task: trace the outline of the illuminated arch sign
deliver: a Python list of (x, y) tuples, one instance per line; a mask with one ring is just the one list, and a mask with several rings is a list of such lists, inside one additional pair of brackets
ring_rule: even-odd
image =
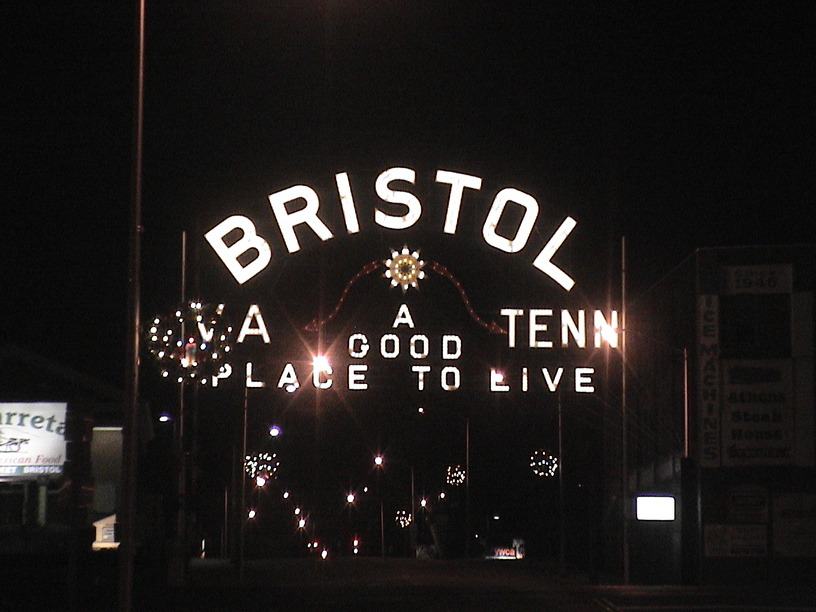
[[(243, 215), (233, 215), (223, 220), (205, 234), (205, 238), (238, 283), (243, 284), (264, 270), (271, 262), (273, 254), (268, 241), (258, 234), (254, 222)], [(487, 245), (505, 253), (517, 253), (526, 246), (539, 216), (539, 204), (532, 195), (511, 187), (499, 190), (494, 196), (482, 226), (482, 238)], [(321, 202), (316, 190), (308, 185), (298, 184), (274, 193), (268, 196), (272, 214), (282, 235), (288, 253), (296, 253), (301, 247), (296, 230), (309, 230), (323, 241), (331, 240), (335, 234), (321, 217)], [(413, 191), (399, 188), (402, 184), (415, 185), (416, 173), (412, 168), (394, 167), (379, 174), (375, 181), (375, 192), (382, 202), (373, 208), (373, 221), (377, 226), (392, 230), (403, 230), (413, 227), (422, 217), (423, 204)], [(476, 176), (444, 170), (436, 170), (435, 182), (449, 187), (444, 223), (441, 229), (444, 234), (456, 234), (461, 211), (468, 193), (482, 189), (482, 179)], [(574, 280), (551, 260), (578, 223), (567, 215), (532, 261), (532, 265), (568, 291), (574, 286)], [(335, 174), (336, 193), (343, 219), (344, 230), (348, 235), (360, 232), (359, 215), (348, 174), (342, 172)], [(511, 230), (500, 233), (498, 228), (513, 208), (519, 219)]]
[[(595, 368), (586, 354), (603, 346), (618, 346), (618, 312), (584, 307), (565, 306), (558, 303), (532, 304), (526, 299), (492, 295), (503, 304), (483, 316), (472, 307), (462, 283), (439, 261), (424, 261), (417, 244), (406, 244), (347, 274), (349, 280), (333, 310), (330, 306), (312, 321), (295, 329), (290, 313), (252, 298), (248, 303), (226, 306), (235, 327), (235, 356), (219, 375), (203, 381), (217, 386), (229, 380), (243, 380), (246, 387), (274, 389), (292, 392), (305, 388), (360, 394), (366, 391), (393, 391), (395, 382), (400, 379), (410, 393), (451, 392), (505, 394), (568, 391), (576, 393), (595, 393)], [(433, 212), (418, 195), (417, 174), (412, 168), (394, 167), (379, 173), (372, 183), (377, 202), (371, 208), (371, 227), (390, 231), (389, 240), (413, 241), (415, 232), (405, 231), (417, 227), (424, 213), (440, 222), (437, 226), (423, 225), (421, 229), (455, 237), (466, 209), (475, 210), (483, 179), (478, 176), (438, 169), (432, 179), (445, 195)], [(358, 234), (361, 230), (360, 211), (348, 172), (335, 173), (330, 189), (334, 197), (303, 183), (269, 194), (269, 214), (258, 223), (275, 222), (287, 255), (299, 253), (303, 240), (327, 242), (340, 234)], [(486, 196), (478, 209), (479, 240), (490, 249), (515, 255), (527, 247), (542, 211), (535, 197), (518, 189), (506, 186)], [(274, 261), (273, 246), (248, 216), (234, 215), (225, 218), (205, 233), (205, 239), (240, 287), (260, 274)], [(556, 255), (578, 225), (574, 218), (567, 216), (548, 220), (547, 225), (556, 229), (546, 232), (529, 262), (536, 277), (555, 288), (566, 300), (576, 283), (569, 271), (559, 266)], [(394, 297), (377, 311), (361, 306), (354, 321), (336, 317), (347, 294), (353, 293), (352, 285), (368, 275), (384, 277), (383, 286)], [(453, 287), (475, 326), (445, 323), (449, 310), (429, 316), (430, 299), (423, 288), (432, 278)], [(492, 278), (470, 270), (472, 282), (490, 286)], [(534, 292), (536, 283), (523, 282), (511, 291)], [(308, 301), (297, 299), (297, 309), (310, 308)], [(246, 291), (246, 296), (261, 288), (256, 285)], [(320, 331), (317, 338), (307, 334)]]
[[(334, 353), (331, 359), (323, 354), (272, 364), (271, 372), (259, 377), (252, 361), (246, 362), (243, 372), (246, 386), (260, 388), (271, 386), (291, 392), (298, 390), (305, 383), (322, 390), (333, 388), (359, 392), (372, 388), (371, 373), (376, 364), (398, 363), (403, 365), (400, 376), (408, 381), (413, 391), (424, 392), (436, 388), (448, 392), (462, 390), (467, 374), (478, 377), (482, 384), (477, 387), (495, 393), (543, 391), (552, 394), (563, 388), (578, 393), (593, 393), (595, 368), (591, 366), (553, 364), (550, 360), (543, 366), (524, 363), (513, 368), (511, 372), (504, 368), (489, 366), (474, 371), (467, 365), (468, 347), (462, 335), (455, 333), (430, 334), (418, 328), (409, 307), (403, 303), (398, 308), (390, 329), (382, 333), (352, 332), (333, 341)], [(551, 349), (596, 349), (606, 344), (617, 347), (617, 313), (613, 310), (609, 321), (601, 310), (592, 311), (589, 326), (587, 312), (583, 310), (524, 309), (507, 308), (500, 311), (508, 324), (503, 336), (506, 348), (524, 348), (526, 352)], [(261, 308), (253, 303), (248, 309), (237, 336), (237, 344), (271, 345), (273, 341)], [(235, 374), (231, 366), (212, 379), (213, 386)]]

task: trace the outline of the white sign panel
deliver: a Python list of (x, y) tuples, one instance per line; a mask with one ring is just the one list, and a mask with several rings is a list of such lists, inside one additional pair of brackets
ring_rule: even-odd
[(40, 476), (61, 475), (65, 460), (66, 446), (64, 435), (67, 403), (0, 403), (0, 479), (32, 479)]
[(782, 293), (792, 293), (793, 278), (792, 265), (757, 265), (755, 266), (738, 266), (724, 267), (726, 293), (730, 294), (745, 293), (755, 294)]
[(668, 496), (648, 495), (636, 497), (636, 519), (640, 521), (674, 521), (676, 517), (676, 504), (674, 496)]

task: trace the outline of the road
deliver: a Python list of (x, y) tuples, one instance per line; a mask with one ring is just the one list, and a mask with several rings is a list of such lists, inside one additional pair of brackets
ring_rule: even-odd
[[(235, 567), (225, 562), (194, 560), (189, 567), (185, 588), (174, 591), (160, 600), (167, 610), (378, 610), (393, 612), (421, 610), (442, 611), (493, 611), (502, 609), (561, 612), (620, 612), (723, 611), (816, 612), (816, 590), (809, 585), (680, 587), (676, 586), (623, 586), (591, 584), (581, 575), (560, 575), (547, 566), (533, 561), (380, 559), (375, 557), (250, 561), (245, 566), (243, 585), (239, 583)], [(144, 609), (159, 609), (157, 599), (151, 598)]]
[[(248, 560), (242, 576), (235, 565), (223, 559), (192, 559), (182, 582), (174, 586), (166, 586), (166, 566), (142, 562), (135, 577), (132, 608), (136, 612), (231, 611), (428, 611), (471, 612), (505, 610), (567, 612), (738, 612), (816, 612), (816, 581), (810, 580), (771, 585), (687, 586), (626, 586), (592, 583), (580, 574), (560, 575), (547, 565), (530, 560), (434, 560), (367, 557), (312, 559)], [(52, 557), (4, 558), (0, 600), (2, 610), (75, 611), (118, 610), (116, 555), (93, 556), (73, 567), (47, 561)]]
[(390, 611), (437, 610), (463, 611), (510, 609), (518, 610), (587, 611), (600, 612), (591, 594), (582, 593), (573, 580), (559, 579), (539, 565), (512, 561), (460, 560), (454, 561), (364, 558), (314, 559), (247, 562), (243, 589), (235, 585), (235, 575), (216, 563), (193, 562), (188, 572), (186, 589), (175, 593), (175, 605), (168, 609), (213, 610), (386, 610)]

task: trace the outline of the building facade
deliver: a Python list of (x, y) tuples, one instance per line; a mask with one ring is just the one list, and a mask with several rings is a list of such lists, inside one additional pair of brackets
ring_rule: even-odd
[(815, 248), (799, 247), (701, 248), (649, 290), (627, 304), (626, 353), (630, 423), (628, 482), (630, 495), (663, 493), (677, 497), (677, 520), (663, 524), (631, 520), (630, 549), (633, 581), (650, 582), (718, 583), (814, 574), (816, 567), (816, 473), (814, 458), (814, 290), (816, 286)]

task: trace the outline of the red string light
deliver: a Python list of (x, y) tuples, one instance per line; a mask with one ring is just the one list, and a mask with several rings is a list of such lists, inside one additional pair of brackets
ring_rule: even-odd
[(352, 286), (361, 278), (376, 270), (380, 265), (380, 261), (374, 260), (364, 265), (348, 282), (345, 286), (336, 305), (329, 315), (321, 319), (315, 318), (303, 327), (305, 331), (316, 331), (336, 316), (343, 304)]
[[(436, 262), (427, 262), (429, 268), (452, 283), (459, 293), (468, 313), (475, 322), (492, 333), (506, 334), (508, 332), (496, 323), (486, 321), (478, 315), (472, 306), (465, 290), (460, 281), (444, 266)], [(352, 286), (361, 278), (377, 270), (382, 265), (380, 261), (374, 260), (364, 265), (346, 284), (334, 308), (327, 316), (322, 319), (315, 318), (303, 327), (305, 331), (317, 331), (336, 316), (340, 310)]]
[(459, 292), (463, 302), (471, 318), (480, 325), (493, 333), (500, 333), (505, 334), (508, 332), (494, 322), (488, 322), (483, 319), (475, 312), (465, 291), (460, 281), (444, 266), (436, 262), (429, 262), (429, 267), (434, 271), (449, 280)]

